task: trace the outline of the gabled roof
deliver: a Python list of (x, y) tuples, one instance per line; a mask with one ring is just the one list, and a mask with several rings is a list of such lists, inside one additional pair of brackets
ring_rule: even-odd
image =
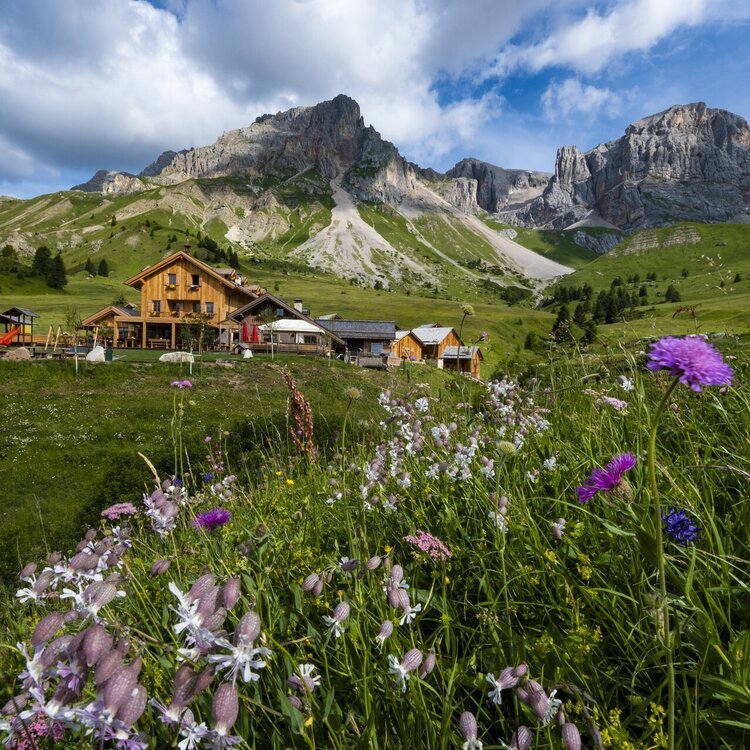
[(246, 287), (243, 287), (226, 278), (214, 268), (188, 254), (184, 251), (180, 250), (166, 257), (154, 264), (143, 269), (139, 273), (123, 282), (127, 285), (139, 288), (145, 278), (149, 277), (159, 272), (164, 268), (176, 260), (181, 259), (185, 260), (192, 264), (197, 268), (218, 280), (228, 288), (230, 288), (234, 291), (254, 298), (259, 296)]
[(435, 345), (440, 343), (452, 332), (456, 333), (452, 327), (420, 327), (418, 328), (412, 329), (412, 332), (423, 345)]
[(473, 346), (460, 346), (460, 351), (457, 358), (457, 350), (459, 347), (453, 346), (449, 346), (444, 349), (442, 356), (442, 360), (458, 359), (463, 360), (472, 359), (475, 353), (479, 355), (479, 358), (483, 360), (483, 356), (479, 347)]
[(281, 308), (288, 313), (290, 317), (306, 322), (312, 325), (317, 329), (321, 329), (330, 334), (333, 340), (340, 344), (344, 344), (345, 342), (322, 325), (313, 320), (308, 316), (291, 306), (283, 300), (270, 293), (266, 292), (255, 299), (229, 313), (228, 318), (238, 323), (252, 314), (254, 310), (270, 302), (275, 308)]
[(315, 321), (328, 330), (346, 339), (369, 339), (394, 341), (396, 334), (395, 321), (351, 320), (338, 319), (334, 320), (327, 320), (319, 318)]
[(123, 317), (138, 317), (139, 315), (138, 311), (131, 308), (110, 305), (90, 315), (81, 322), (83, 326), (95, 325), (97, 321), (112, 314)]
[(39, 315), (28, 309), (15, 306), (3, 312), (2, 314), (11, 318), (22, 316), (35, 318), (40, 316)]

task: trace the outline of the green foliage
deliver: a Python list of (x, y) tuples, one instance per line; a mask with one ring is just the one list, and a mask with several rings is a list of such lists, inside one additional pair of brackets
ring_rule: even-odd
[(48, 286), (54, 289), (61, 290), (67, 285), (67, 276), (65, 264), (61, 253), (57, 253), (52, 259), (46, 279)]
[[(411, 368), (409, 378), (368, 373), (358, 381), (353, 367), (333, 365), (328, 377), (311, 362), (287, 361), (302, 393), (312, 402), (320, 458), (300, 457), (288, 432), (286, 394), (265, 378), (281, 379), (277, 367), (252, 367), (252, 373), (199, 367), (192, 390), (170, 391), (164, 382), (185, 372), (138, 368), (123, 381), (117, 365), (86, 373), (83, 385), (64, 369), (25, 369), (30, 389), (45, 384), (38, 410), (76, 388), (76, 412), (99, 413), (94, 393), (105, 389), (109, 409), (120, 409), (115, 393), (126, 403), (106, 429), (120, 423), (119, 446), (151, 455), (162, 480), (171, 474), (167, 435), (180, 406), (190, 458), (189, 500), (179, 507), (175, 531), (160, 540), (142, 512), (130, 521), (133, 548), (124, 554), (125, 596), (115, 598), (98, 613), (103, 627), (130, 642), (127, 661), (137, 654), (144, 663), (139, 678), (151, 698), (169, 700), (184, 634), (176, 632), (178, 603), (168, 582), (186, 592), (203, 573), (215, 574), (218, 586), (237, 577), (241, 596), (221, 625), (231, 639), (240, 618), (253, 609), (262, 623), (255, 645), (271, 649), (255, 681), (236, 680), (241, 706), (231, 733), (258, 747), (385, 748), (461, 747), (458, 719), (465, 710), (477, 715), (479, 741), (499, 748), (521, 723), (533, 728), (535, 748), (559, 750), (559, 724), (543, 725), (514, 689), (504, 689), (499, 707), (490, 701), (488, 675), (525, 663), (530, 678), (564, 702), (565, 717), (582, 731), (583, 745), (643, 749), (664, 746), (666, 691), (655, 594), (654, 522), (645, 467), (649, 420), (670, 379), (644, 370), (642, 359), (621, 353), (571, 364), (569, 358), (540, 368), (527, 389), (508, 382), (499, 392), (517, 394), (492, 410), (485, 389), (444, 379), (422, 385), (429, 368)], [(683, 546), (667, 539), (665, 549), (677, 674), (675, 747), (744, 748), (750, 740), (747, 648), (750, 644), (746, 573), (750, 561), (749, 510), (741, 501), (750, 469), (750, 397), (746, 352), (736, 360), (736, 383), (724, 396), (709, 388), (700, 397), (679, 385), (662, 420), (658, 438), (659, 482), (668, 506), (685, 508), (702, 529), (696, 542)], [(24, 661), (12, 644), (27, 643), (43, 612), (70, 609), (70, 601), (51, 597), (43, 608), (10, 598), (3, 608), (5, 652), (0, 664), (4, 697), (16, 694)], [(595, 469), (627, 450), (639, 458), (624, 483), (582, 505), (573, 490)], [(221, 505), (231, 511), (231, 521), (215, 532), (195, 529), (192, 520), (219, 502), (203, 472), (240, 477)], [(223, 401), (240, 391), (245, 419), (224, 438), (199, 410), (205, 400)], [(396, 687), (388, 656), (398, 661), (412, 648), (436, 652), (435, 670)], [(51, 547), (58, 544), (65, 478), (50, 479), (40, 496)], [(405, 612), (389, 606), (383, 580), (400, 564), (411, 605), (420, 604), (412, 624), (398, 622)], [(398, 450), (416, 415), (435, 426), (451, 424), (449, 446), (438, 447), (425, 431), (422, 447)], [(320, 680), (299, 711), (291, 706), (289, 678), (302, 663), (315, 665)], [(150, 704), (136, 726), (154, 747), (174, 745), (175, 735)], [(403, 462), (393, 476), (388, 470), (363, 507), (361, 466), (377, 472), (374, 459)], [(442, 560), (421, 551), (406, 539), (420, 528), (441, 540), (452, 555)], [(147, 436), (132, 424), (147, 389), (160, 416)], [(209, 723), (218, 684), (229, 676), (222, 670), (190, 707)], [(512, 441), (532, 402), (543, 408), (547, 430), (528, 429), (516, 449)], [(325, 619), (342, 600), (352, 607), (338, 638)], [(465, 479), (449, 475), (459, 446), (473, 446)], [(302, 582), (313, 572), (326, 582), (320, 597), (302, 592)], [(108, 496), (137, 503), (141, 492), (125, 483)], [(91, 466), (78, 462), (74, 490), (88, 489)], [(123, 451), (108, 470), (138, 478)], [(378, 648), (375, 639), (383, 619), (396, 622), (393, 635)], [(376, 400), (386, 386), (396, 400), (385, 413)], [(167, 558), (169, 573), (150, 577), (151, 564)], [(58, 634), (81, 632), (90, 622), (65, 623)], [(339, 566), (342, 557), (360, 561), (351, 576)], [(388, 559), (375, 571), (363, 566), (374, 554)], [(144, 464), (140, 477), (150, 493), (156, 484)], [(88, 458), (99, 446), (93, 434), (80, 455)], [(602, 397), (625, 399), (625, 411), (608, 406)], [(70, 747), (92, 743), (68, 732)], [(633, 390), (623, 391), (615, 376), (632, 380)], [(427, 396), (427, 416), (417, 410), (416, 399)], [(352, 384), (363, 391), (356, 401), (345, 393)], [(56, 426), (60, 444), (76, 445)], [(90, 674), (82, 702), (94, 695)], [(113, 525), (102, 521), (97, 540)], [(412, 416), (393, 411), (406, 403)], [(383, 507), (392, 495), (397, 509)], [(93, 486), (106, 480), (95, 471)]]
[(105, 258), (102, 258), (99, 263), (97, 268), (97, 272), (96, 272), (98, 276), (105, 277), (109, 276), (109, 266)]
[(96, 267), (93, 262), (93, 260), (89, 257), (86, 261), (85, 266), (85, 270), (88, 275), (92, 276), (96, 275)]
[(43, 245), (36, 250), (32, 263), (32, 273), (37, 276), (47, 279), (49, 273), (51, 268), (52, 260), (52, 255), (50, 250), (47, 246)]

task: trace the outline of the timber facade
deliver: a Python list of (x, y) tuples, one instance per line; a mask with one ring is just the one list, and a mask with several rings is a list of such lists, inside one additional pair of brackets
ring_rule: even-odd
[(257, 298), (265, 290), (255, 285), (251, 285), (232, 269), (215, 269), (191, 256), (185, 251), (178, 251), (125, 281), (127, 285), (140, 290), (140, 309), (136, 311), (109, 306), (82, 321), (85, 328), (105, 329), (111, 335), (102, 337), (116, 347), (154, 348), (159, 349), (199, 348), (201, 342), (212, 343), (222, 329), (236, 329), (237, 323), (228, 319), (230, 312)]

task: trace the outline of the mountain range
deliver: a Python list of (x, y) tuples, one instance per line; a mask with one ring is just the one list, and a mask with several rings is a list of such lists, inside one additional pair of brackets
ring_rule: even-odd
[(100, 196), (88, 228), (80, 216), (48, 228), (48, 244), (61, 248), (88, 246), (89, 253), (97, 252), (95, 233), (105, 227), (104, 217), (155, 217), (166, 226), (187, 226), (230, 244), (249, 258), (275, 258), (328, 271), (361, 284), (389, 286), (433, 285), (436, 291), (455, 275), (470, 283), (489, 282), (500, 286), (546, 282), (573, 270), (514, 241), (522, 228), (569, 230), (579, 246), (598, 252), (609, 250), (629, 232), (688, 220), (703, 222), (750, 221), (750, 127), (740, 116), (699, 103), (675, 106), (629, 125), (622, 137), (584, 152), (572, 145), (559, 148), (553, 174), (504, 168), (474, 159), (463, 159), (444, 175), (409, 162), (371, 126), (366, 126), (356, 101), (341, 94), (330, 101), (259, 117), (250, 126), (226, 132), (212, 145), (164, 153), (137, 175), (101, 170), (86, 183), (36, 202), (6, 202), (0, 205), (0, 244), (11, 242), (23, 252), (34, 246), (33, 227), (49, 223), (50, 215), (65, 215), (64, 203), (75, 205), (75, 194), (88, 193)]

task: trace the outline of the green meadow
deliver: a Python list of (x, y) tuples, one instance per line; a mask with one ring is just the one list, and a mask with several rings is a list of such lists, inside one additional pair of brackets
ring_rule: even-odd
[[(733, 386), (695, 392), (663, 372), (649, 372), (637, 346), (575, 353), (540, 363), (522, 379), (479, 384), (422, 367), (379, 373), (296, 358), (196, 364), (193, 373), (155, 363), (120, 362), (74, 372), (70, 363), (0, 363), (0, 386), (13, 430), (3, 445), (3, 486), (14, 483), (19, 508), (5, 511), (6, 574), (34, 561), (8, 590), (1, 610), (0, 688), (4, 700), (21, 693), (2, 730), (11, 745), (30, 735), (39, 747), (182, 747), (433, 748), (741, 748), (749, 743), (748, 503), (750, 400), (748, 352), (717, 342), (734, 371)], [(619, 457), (629, 460), (604, 483), (595, 473)], [(596, 487), (588, 502), (579, 502), (578, 487)], [(283, 382), (285, 368), (297, 382), (293, 391)], [(45, 531), (32, 544), (29, 529)], [(190, 388), (169, 385), (190, 378)]]

